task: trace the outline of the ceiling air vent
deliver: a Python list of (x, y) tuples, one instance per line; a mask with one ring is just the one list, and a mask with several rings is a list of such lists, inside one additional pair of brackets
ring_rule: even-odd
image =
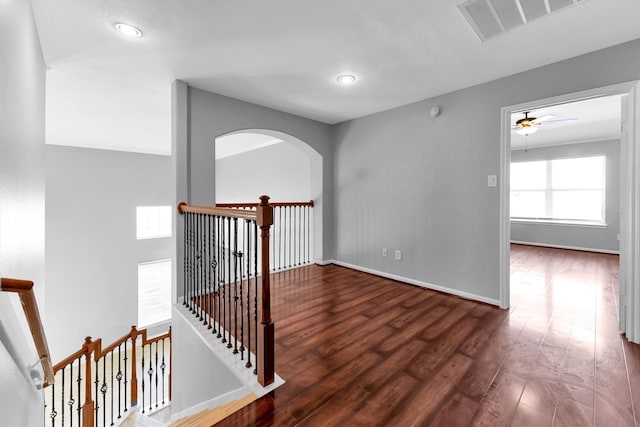
[(571, 5), (583, 2), (587, 0), (467, 0), (457, 5), (459, 9), (479, 38), (483, 41), (500, 34), (514, 27), (522, 25)]

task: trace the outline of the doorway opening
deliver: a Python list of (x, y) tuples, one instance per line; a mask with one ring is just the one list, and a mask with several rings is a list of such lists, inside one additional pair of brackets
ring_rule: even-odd
[[(640, 312), (640, 304), (633, 304), (634, 291), (638, 286), (638, 264), (634, 257), (639, 239), (637, 225), (637, 184), (634, 180), (638, 166), (637, 160), (638, 132), (637, 82), (633, 82), (510, 106), (502, 108), (501, 159), (500, 171), (503, 183), (500, 190), (500, 300), (502, 308), (510, 308), (510, 246), (512, 242), (572, 249), (589, 249), (599, 252), (620, 253), (620, 329), (633, 342), (640, 340), (640, 323), (636, 312)], [(609, 183), (600, 189), (590, 177), (589, 189), (577, 173), (562, 174), (563, 167), (576, 167), (580, 159), (588, 159), (593, 163), (602, 162), (602, 182)], [(601, 207), (594, 205), (586, 218), (574, 217), (581, 210), (578, 201), (597, 200), (599, 193), (603, 199)], [(538, 128), (531, 132), (516, 123), (521, 117), (527, 119), (533, 117), (539, 119), (537, 124), (527, 123)], [(618, 132), (618, 137), (610, 133), (599, 133), (593, 129), (603, 126), (599, 118), (609, 122), (609, 128)], [(549, 184), (542, 189), (531, 175), (537, 174)], [(513, 171), (518, 183), (511, 188), (512, 161), (519, 164)], [(554, 172), (558, 178), (555, 183), (551, 179)]]

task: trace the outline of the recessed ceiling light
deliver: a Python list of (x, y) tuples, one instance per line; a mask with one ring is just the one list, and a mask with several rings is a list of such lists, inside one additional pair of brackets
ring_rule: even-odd
[(137, 28), (128, 24), (122, 23), (116, 23), (114, 26), (119, 32), (125, 35), (130, 37), (134, 37), (138, 38), (142, 36), (142, 32)]
[(348, 74), (344, 74), (337, 77), (337, 82), (344, 85), (347, 85), (352, 83), (355, 82), (356, 78), (354, 75)]

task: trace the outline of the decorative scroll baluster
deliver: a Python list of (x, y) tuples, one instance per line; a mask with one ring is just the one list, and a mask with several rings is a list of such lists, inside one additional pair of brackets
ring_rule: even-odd
[(118, 419), (121, 419), (121, 405), (122, 395), (121, 397), (122, 389), (122, 380), (121, 359), (122, 357), (121, 352), (121, 348), (122, 344), (118, 345), (118, 371), (116, 375), (116, 379), (118, 383)]
[[(152, 345), (149, 345), (149, 368), (147, 372), (147, 373), (149, 377), (149, 411), (153, 410), (152, 409), (152, 398), (153, 394), (152, 385), (152, 377), (154, 373), (153, 367), (151, 366), (152, 362), (152, 354), (151, 356)], [(144, 347), (143, 349), (143, 354), (144, 352)], [(143, 399), (144, 401), (144, 396)]]
[(142, 401), (142, 412), (144, 415), (145, 411), (145, 363), (144, 348), (142, 348), (141, 355), (141, 375), (142, 381), (141, 379)]
[(234, 338), (234, 346), (233, 355), (238, 353), (238, 306), (238, 263), (241, 258), (240, 254), (238, 252), (238, 219), (233, 217), (233, 255), (234, 259), (233, 266), (233, 277), (234, 289), (233, 300), (234, 312), (233, 316)]
[(73, 427), (73, 404), (75, 403), (74, 399), (73, 390), (73, 360), (69, 365), (70, 367), (69, 384), (71, 385), (69, 386), (70, 392), (70, 397), (68, 402), (70, 427)]
[[(100, 388), (100, 391), (102, 395), (103, 405), (102, 409), (103, 419), (103, 424), (101, 425), (105, 426), (106, 424), (106, 394), (108, 390), (108, 387), (106, 381), (106, 359), (102, 357), (102, 365), (103, 369), (102, 384)], [(97, 368), (97, 362), (96, 364), (96, 370)]]
[(57, 416), (57, 412), (55, 409), (55, 384), (51, 384), (51, 393), (52, 397), (51, 399), (52, 405), (50, 414), (51, 424), (52, 427), (55, 427), (55, 419)]
[(81, 426), (82, 417), (81, 400), (82, 375), (81, 374), (81, 361), (82, 357), (78, 358), (78, 363), (77, 386), (77, 404), (78, 402), (77, 409), (76, 408), (77, 414), (78, 426)]
[(166, 404), (165, 403), (165, 366), (166, 368), (165, 361), (165, 339), (163, 339), (162, 342), (162, 359), (160, 367), (161, 368), (162, 376), (161, 375), (162, 381), (162, 405)]
[(220, 284), (222, 288), (222, 303), (221, 301), (222, 309), (222, 314), (221, 318), (222, 322), (220, 328), (218, 336), (222, 336), (221, 342), (226, 344), (226, 327), (227, 329), (226, 320), (227, 313), (226, 306), (226, 295), (227, 291), (226, 282), (227, 260), (227, 251), (226, 247), (227, 243), (226, 235), (227, 237), (226, 226), (227, 223), (226, 218), (222, 217), (220, 220), (222, 224), (222, 236), (223, 238), (221, 252), (222, 250), (222, 268)]
[(158, 397), (158, 349), (158, 343), (157, 341), (153, 344), (155, 344), (155, 387), (156, 395), (155, 406), (157, 409), (159, 400)]
[(114, 362), (113, 360), (114, 352), (113, 349), (110, 353), (111, 363), (110, 386), (111, 394), (110, 392), (111, 406), (111, 424), (109, 425), (113, 426), (114, 424), (114, 370)]

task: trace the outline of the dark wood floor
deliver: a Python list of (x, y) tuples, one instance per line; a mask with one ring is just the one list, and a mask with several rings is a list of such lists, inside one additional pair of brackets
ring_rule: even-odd
[(512, 249), (512, 307), (509, 311), (335, 266), (313, 266), (274, 275), (272, 296), (276, 329), (276, 370), (287, 383), (219, 424), (227, 426), (295, 426), (466, 426), (470, 425), (503, 426), (635, 426), (640, 400), (640, 346), (627, 343), (617, 332), (617, 296), (618, 256), (514, 245)]

